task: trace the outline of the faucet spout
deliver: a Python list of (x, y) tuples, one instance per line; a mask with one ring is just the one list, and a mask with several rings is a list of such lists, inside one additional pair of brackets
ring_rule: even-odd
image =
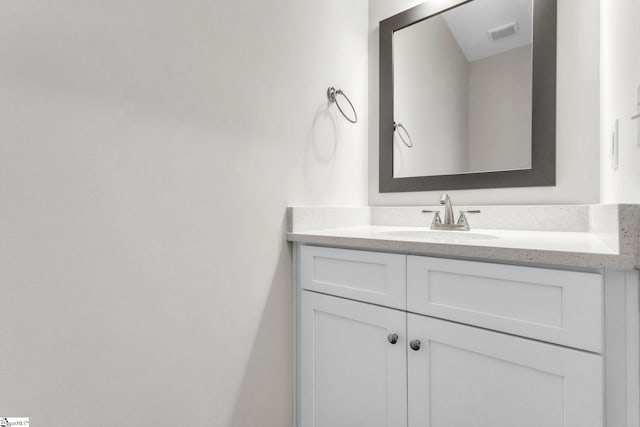
[(444, 193), (441, 197), (440, 200), (440, 204), (441, 204), (445, 205), (445, 210), (443, 224), (450, 225), (455, 224), (453, 210), (450, 198), (448, 194)]

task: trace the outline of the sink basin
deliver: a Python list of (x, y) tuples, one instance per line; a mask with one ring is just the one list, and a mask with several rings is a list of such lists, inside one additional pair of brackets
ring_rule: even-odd
[(382, 236), (404, 238), (404, 239), (421, 240), (443, 242), (467, 242), (473, 240), (480, 240), (495, 239), (499, 237), (493, 235), (487, 234), (464, 231), (443, 231), (421, 230), (395, 230), (391, 231), (382, 231), (376, 234)]

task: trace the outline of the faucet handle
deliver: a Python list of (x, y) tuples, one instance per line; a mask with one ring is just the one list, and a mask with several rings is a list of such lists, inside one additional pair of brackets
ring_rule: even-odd
[(442, 221), (440, 216), (440, 212), (436, 211), (434, 215), (434, 217), (431, 225), (433, 229), (434, 224), (442, 224)]
[(440, 212), (436, 210), (422, 210), (422, 213), (434, 213), (433, 221), (432, 222), (431, 226), (433, 227), (434, 224), (442, 224), (442, 221), (440, 216)]
[(482, 212), (479, 210), (460, 210), (459, 217), (457, 223), (459, 225), (463, 225), (468, 231), (469, 227), (468, 220), (467, 221), (466, 215), (467, 213), (471, 214), (480, 213)]

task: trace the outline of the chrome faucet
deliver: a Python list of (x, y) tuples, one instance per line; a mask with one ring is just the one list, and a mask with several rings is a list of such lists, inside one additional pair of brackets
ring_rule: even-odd
[(444, 193), (441, 197), (440, 200), (440, 204), (445, 206), (444, 220), (443, 225), (453, 225), (454, 223), (454, 217), (453, 210), (450, 198), (448, 194)]
[(470, 227), (466, 215), (468, 213), (480, 213), (480, 210), (460, 210), (460, 214), (457, 222), (454, 222), (454, 215), (451, 200), (448, 194), (444, 193), (440, 199), (440, 204), (445, 205), (444, 221), (442, 221), (439, 211), (427, 210), (421, 211), (424, 213), (435, 213), (431, 225), (431, 229), (438, 230), (450, 230), (469, 231)]

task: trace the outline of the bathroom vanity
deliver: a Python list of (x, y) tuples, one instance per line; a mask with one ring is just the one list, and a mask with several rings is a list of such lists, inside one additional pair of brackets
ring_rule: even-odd
[[(400, 426), (455, 427), (459, 426), (524, 427), (637, 427), (639, 422), (640, 376), (637, 254), (631, 254), (626, 239), (637, 232), (637, 216), (622, 218), (617, 249), (603, 243), (603, 237), (592, 231), (486, 230), (471, 232), (432, 232), (427, 228), (374, 224), (388, 213), (368, 214), (370, 223), (300, 231), (295, 229), (296, 221), (290, 218), (289, 240), (293, 242), (296, 313), (296, 425), (301, 427)], [(355, 219), (354, 214), (341, 215), (337, 209), (319, 216)], [(399, 208), (391, 217), (399, 218), (411, 208)], [(308, 208), (298, 216), (314, 216)]]

